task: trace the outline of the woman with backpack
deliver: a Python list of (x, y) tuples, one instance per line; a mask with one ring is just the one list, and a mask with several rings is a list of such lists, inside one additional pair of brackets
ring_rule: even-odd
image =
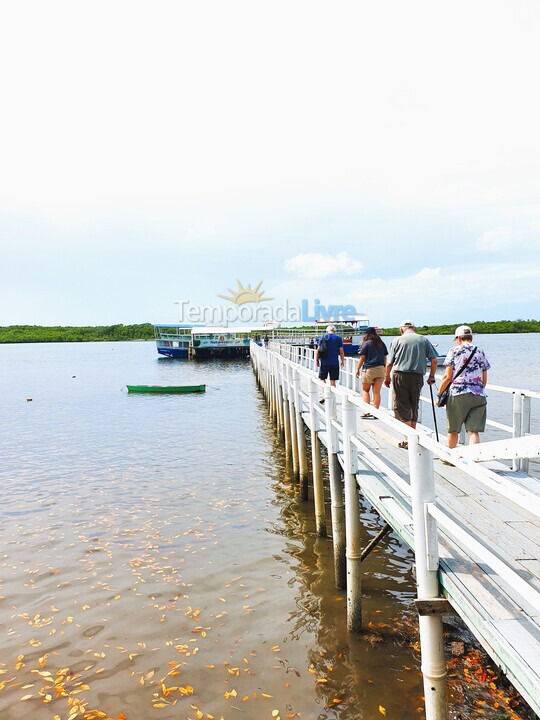
[[(362, 391), (362, 398), (367, 404), (371, 404), (370, 390), (373, 389), (373, 404), (375, 408), (379, 409), (381, 400), (381, 389), (385, 376), (386, 359), (388, 354), (387, 348), (374, 327), (368, 327), (359, 352), (360, 356), (357, 367), (356, 376), (361, 377)], [(373, 419), (376, 417), (369, 413), (366, 413), (362, 416), (367, 419)]]
[(485, 431), (486, 419), (487, 397), (485, 388), (490, 365), (483, 351), (472, 343), (472, 331), (469, 326), (461, 325), (455, 329), (456, 345), (450, 349), (444, 363), (446, 368), (438, 393), (438, 405), (446, 407), (448, 427), (448, 448), (455, 448), (461, 428), (464, 422), (470, 444), (480, 443), (479, 433)]

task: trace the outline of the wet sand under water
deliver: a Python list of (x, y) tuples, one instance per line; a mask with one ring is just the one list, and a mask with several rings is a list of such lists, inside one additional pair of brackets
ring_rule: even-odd
[[(99, 398), (66, 387), (57, 397), (36, 397), (37, 408), (19, 407), (19, 396), (12, 397), (18, 451), (7, 454), (3, 484), (7, 490), (2, 506), (0, 720), (70, 718), (133, 720), (187, 718), (341, 720), (372, 720), (383, 717), (405, 720), (424, 717), (411, 553), (389, 534), (365, 563), (364, 634), (354, 638), (346, 632), (345, 593), (335, 590), (331, 541), (315, 535), (312, 501), (301, 503), (278, 436), (248, 364), (242, 361), (191, 364), (189, 380), (211, 377), (206, 398), (130, 398), (118, 392), (115, 373)], [(448, 632), (450, 685), (453, 717), (533, 718), (470, 640), (459, 625)], [(93, 361), (99, 371), (88, 381), (93, 388), (113, 360), (102, 345)], [(362, 512), (367, 541), (382, 526), (377, 516), (366, 506)], [(174, 379), (179, 363), (158, 364), (158, 379)], [(464, 652), (452, 658), (450, 642), (465, 639)], [(89, 366), (75, 354), (72, 366), (84, 375)]]

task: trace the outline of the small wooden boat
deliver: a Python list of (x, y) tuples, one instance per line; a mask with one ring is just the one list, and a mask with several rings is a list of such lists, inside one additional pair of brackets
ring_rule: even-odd
[(128, 393), (143, 393), (166, 394), (200, 393), (205, 391), (206, 385), (193, 385), (171, 386), (136, 385), (127, 385)]

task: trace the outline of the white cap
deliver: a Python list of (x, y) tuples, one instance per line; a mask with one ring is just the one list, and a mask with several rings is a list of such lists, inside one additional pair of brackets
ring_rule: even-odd
[(403, 321), (400, 326), (402, 328), (412, 328), (416, 327), (414, 323), (412, 321), (408, 320), (407, 321)]
[(331, 325), (329, 325), (328, 327), (327, 325), (326, 332), (329, 333), (335, 333), (336, 331), (336, 330), (335, 326)]
[(456, 328), (454, 338), (458, 338), (462, 337), (466, 335), (472, 335), (472, 331), (470, 327), (466, 325), (461, 325)]

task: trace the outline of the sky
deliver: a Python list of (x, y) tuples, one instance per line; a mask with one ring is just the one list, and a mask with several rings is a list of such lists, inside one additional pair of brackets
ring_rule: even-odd
[(325, 304), (352, 304), (375, 324), (392, 327), (407, 318), (422, 324), (540, 317), (540, 96), (538, 92), (540, 5), (536, 0), (453, 2), (257, 0), (139, 1), (22, 0), (4, 6), (0, 34), (0, 252), (0, 324), (80, 325), (176, 321), (178, 300), (207, 305), (228, 303), (217, 296), (237, 283), (262, 283), (266, 293), (280, 303), (317, 298)]

